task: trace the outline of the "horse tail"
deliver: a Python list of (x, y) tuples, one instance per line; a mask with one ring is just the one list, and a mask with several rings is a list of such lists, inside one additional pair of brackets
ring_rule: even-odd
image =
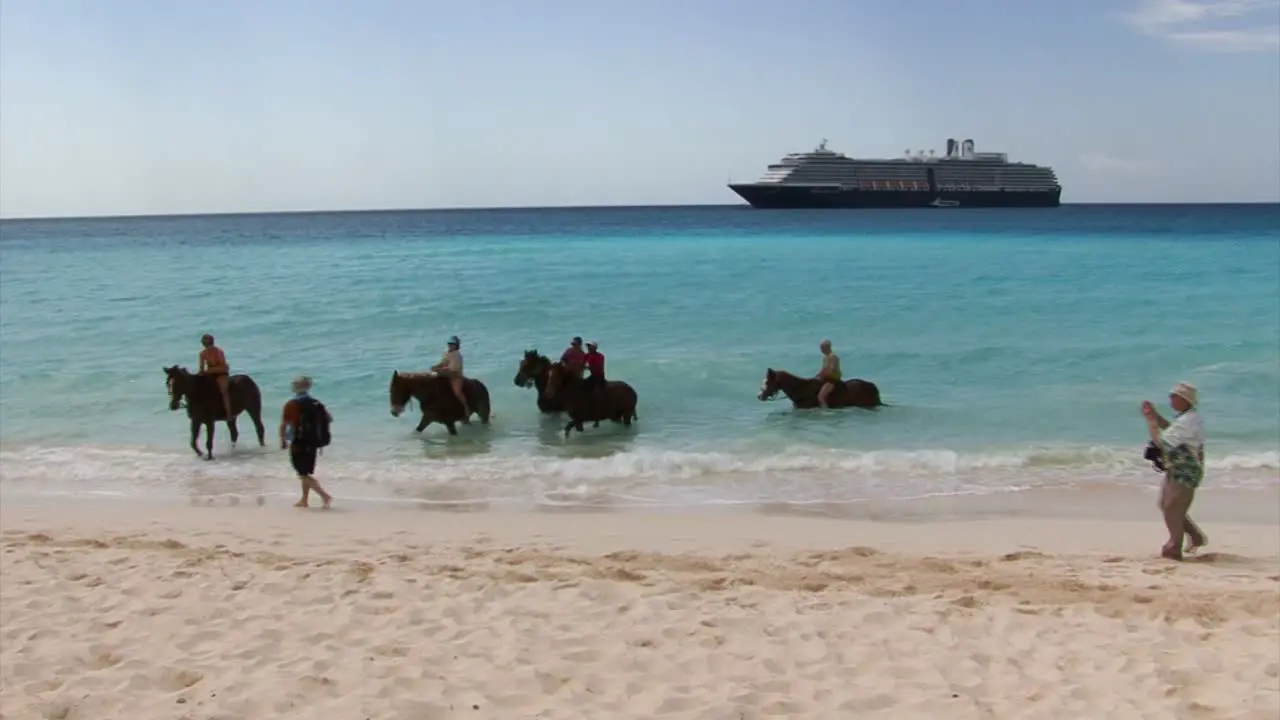
[(254, 380), (249, 375), (242, 375), (241, 377), (246, 389), (245, 406), (245, 410), (252, 416), (260, 415), (262, 408), (262, 397), (260, 389)]
[(625, 384), (626, 388), (630, 396), (630, 414), (632, 420), (638, 420), (638, 395), (632, 386)]

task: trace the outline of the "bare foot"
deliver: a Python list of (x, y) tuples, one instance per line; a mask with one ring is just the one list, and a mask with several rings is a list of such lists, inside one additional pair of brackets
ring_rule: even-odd
[(310, 506), (306, 500), (300, 500), (294, 504), (294, 507), (299, 508), (307, 508)]
[(1208, 538), (1206, 536), (1201, 538), (1200, 542), (1196, 542), (1188, 541), (1184, 551), (1187, 555), (1194, 555), (1208, 543)]
[(332, 497), (327, 497), (323, 499), (323, 504), (322, 508), (326, 510), (331, 509)]

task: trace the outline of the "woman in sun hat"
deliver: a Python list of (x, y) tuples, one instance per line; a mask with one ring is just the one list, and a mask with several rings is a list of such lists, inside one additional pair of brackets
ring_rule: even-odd
[(1160, 451), (1165, 469), (1159, 504), (1170, 537), (1162, 549), (1162, 556), (1181, 561), (1183, 554), (1182, 539), (1185, 534), (1188, 538), (1186, 553), (1192, 553), (1207, 544), (1207, 537), (1188, 515), (1196, 492), (1204, 477), (1204, 425), (1198, 411), (1198, 390), (1192, 383), (1183, 381), (1175, 384), (1169, 391), (1169, 403), (1176, 414), (1172, 421), (1162, 418), (1150, 401), (1143, 401), (1142, 408), (1152, 442)]

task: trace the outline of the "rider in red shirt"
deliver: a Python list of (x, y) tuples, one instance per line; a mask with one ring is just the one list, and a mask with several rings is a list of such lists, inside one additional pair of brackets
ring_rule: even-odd
[(582, 337), (573, 337), (570, 345), (564, 352), (561, 357), (561, 362), (565, 367), (568, 370), (578, 377), (581, 377), (584, 366), (584, 353), (582, 349)]
[(593, 341), (586, 344), (587, 351), (584, 357), (585, 368), (590, 374), (587, 380), (587, 387), (597, 391), (602, 390), (605, 386), (605, 356), (597, 350), (599, 344)]

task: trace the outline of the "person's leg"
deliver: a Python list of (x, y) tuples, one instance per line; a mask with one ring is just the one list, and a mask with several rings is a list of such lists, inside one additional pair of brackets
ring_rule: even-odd
[(308, 474), (307, 479), (312, 489), (322, 498), (323, 506), (326, 510), (331, 507), (332, 498), (330, 494), (326, 492), (315, 477), (314, 472), (316, 450), (312, 450), (312, 473)]
[(226, 413), (226, 419), (229, 420), (233, 417), (232, 408), (229, 392), (229, 378), (227, 374), (216, 375), (216, 381), (223, 400)]
[(309, 464), (307, 454), (304, 448), (295, 444), (290, 446), (290, 463), (299, 480), (301, 488), (301, 497), (294, 507), (304, 508), (308, 507), (311, 487), (309, 476), (314, 468), (314, 463)]
[(1192, 494), (1189, 488), (1170, 480), (1166, 479), (1162, 487), (1161, 496), (1161, 508), (1165, 523), (1169, 533), (1169, 538), (1162, 549), (1162, 556), (1178, 560), (1182, 559), (1182, 540), (1186, 530), (1186, 516)]
[(818, 393), (818, 403), (820, 407), (827, 408), (827, 399), (834, 388), (833, 384), (829, 382), (824, 382)]
[(469, 417), (471, 413), (463, 388), (463, 378), (459, 375), (450, 376), (450, 381), (451, 387), (455, 395), (463, 407), (463, 423), (469, 422)]
[(1184, 532), (1188, 539), (1184, 552), (1194, 552), (1207, 544), (1208, 540), (1207, 536), (1199, 526), (1193, 521), (1189, 515), (1189, 510), (1194, 501), (1195, 489), (1189, 488), (1184, 488), (1187, 496), (1186, 509), (1184, 512)]

